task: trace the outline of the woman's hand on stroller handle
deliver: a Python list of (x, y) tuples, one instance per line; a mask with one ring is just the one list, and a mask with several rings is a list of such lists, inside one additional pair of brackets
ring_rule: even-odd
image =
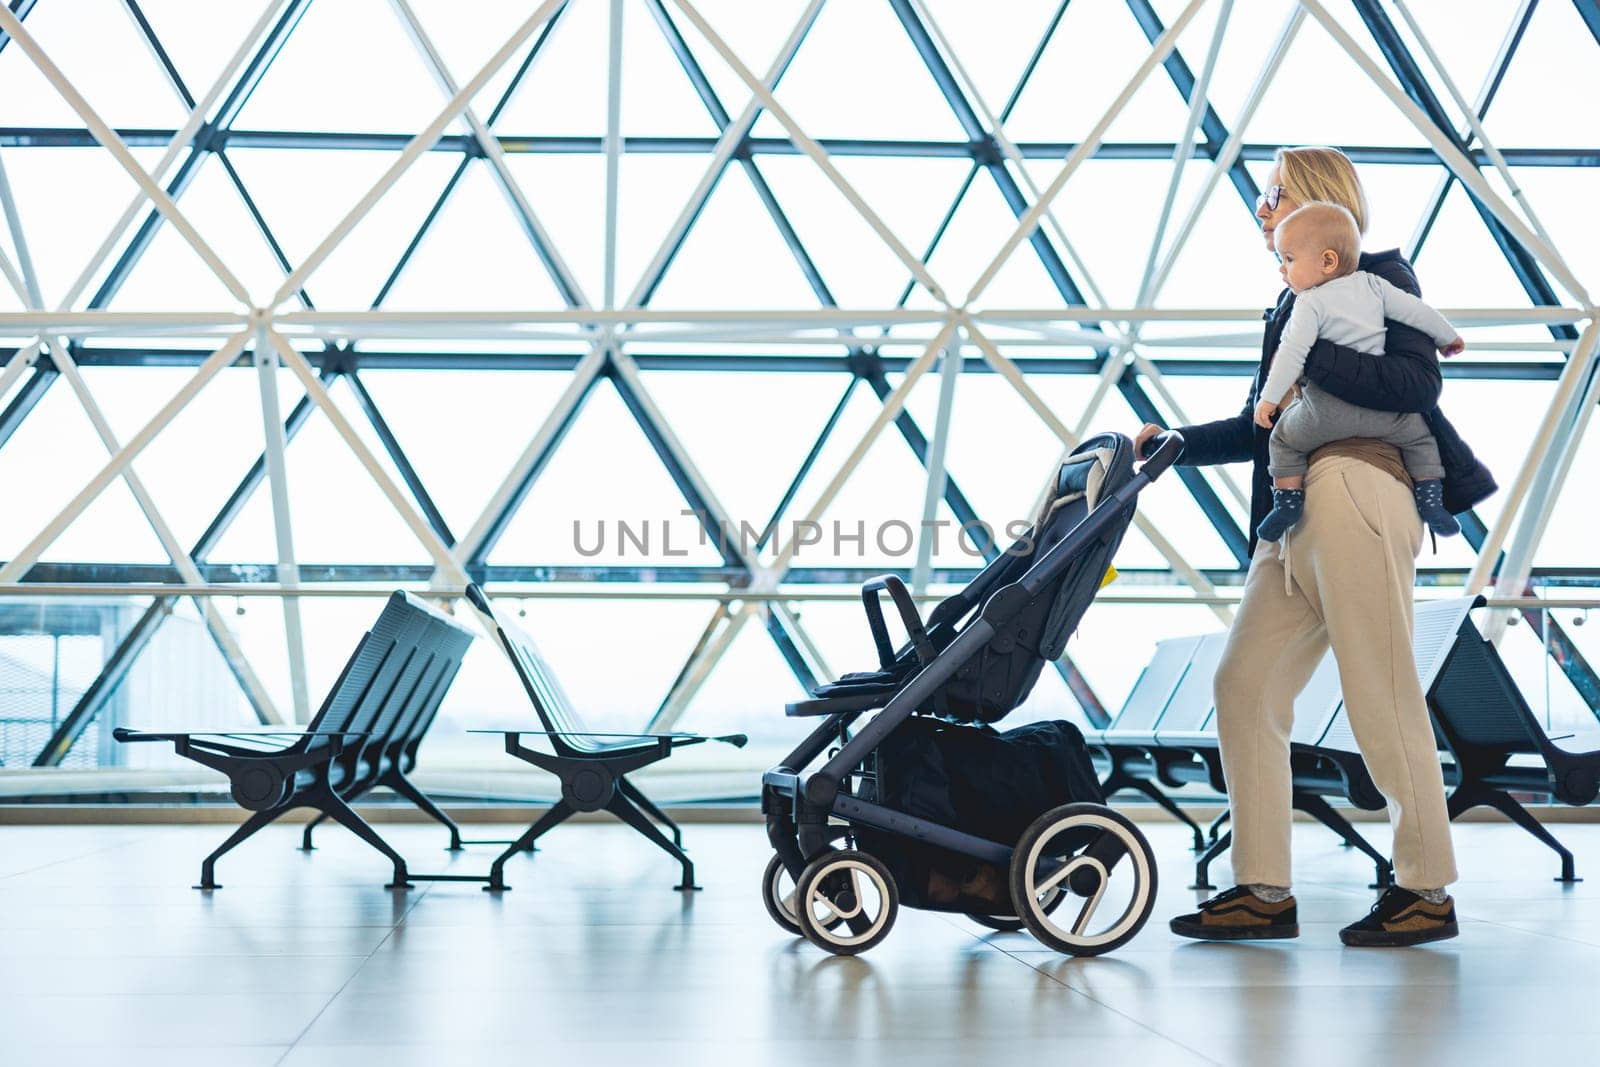
[(1180, 433), (1147, 423), (1135, 438), (1135, 455), (1143, 460), (1140, 470), (1152, 482), (1179, 458), (1184, 446), (1184, 439)]
[(1145, 423), (1134, 436), (1135, 452), (1135, 458), (1141, 460), (1146, 459), (1145, 448), (1146, 443), (1166, 431), (1165, 427), (1152, 423)]

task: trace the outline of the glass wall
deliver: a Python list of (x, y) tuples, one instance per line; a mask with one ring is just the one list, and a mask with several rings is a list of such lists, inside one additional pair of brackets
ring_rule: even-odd
[[(1597, 572), (1587, 489), (1592, 376), (1573, 373), (1600, 259), (1589, 203), (1600, 190), (1600, 116), (1575, 107), (1600, 42), (1592, 3), (1551, 3), (1366, 0), (1303, 10), (1284, 0), (1017, 0), (982, 6), (947, 0), (579, 0), (534, 6), (472, 0), (290, 0), (217, 6), (190, 0), (21, 1), (0, 39), (0, 696), (0, 793), (17, 796), (203, 797), (214, 777), (156, 747), (112, 744), (111, 727), (218, 728), (307, 721), (392, 588), (429, 591), (471, 622), (458, 591), (477, 579), (533, 638), (596, 729), (747, 731), (749, 749), (684, 753), (660, 791), (667, 800), (743, 797), (806, 724), (782, 714), (813, 683), (874, 664), (858, 584), (884, 570), (904, 574), (932, 602), (958, 588), (1032, 511), (1058, 455), (1084, 434), (1220, 419), (1240, 410), (1259, 356), (1260, 313), (1281, 285), (1252, 215), (1280, 144), (1336, 144), (1357, 160), (1371, 208), (1367, 250), (1400, 249), (1470, 345), (1445, 367), (1444, 409), (1504, 486), (1422, 560), (1421, 595), (1459, 595), (1485, 546), (1517, 590), (1578, 605), (1529, 615), (1502, 643), (1520, 687), (1552, 727), (1593, 727), (1595, 632), (1580, 625)], [(1017, 717), (1065, 717), (1091, 726), (1116, 713), (1160, 638), (1223, 629), (1246, 562), (1248, 472), (1217, 467), (1166, 478), (1149, 493), (1116, 561), (1120, 575)], [(473, 729), (532, 724), (532, 713), (491, 640), (479, 639), (424, 746), (418, 780), (447, 796), (542, 797), (549, 789)]]

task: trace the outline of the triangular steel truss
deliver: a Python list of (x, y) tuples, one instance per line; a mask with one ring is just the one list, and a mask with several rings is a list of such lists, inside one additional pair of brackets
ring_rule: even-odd
[[(1516, 182), (1512, 166), (1550, 162), (1548, 149), (1500, 150), (1483, 127), (1538, 4), (1520, 2), (1476, 100), (1467, 101), (1403, 0), (1291, 4), (1231, 132), (1208, 94), (1231, 20), (1261, 16), (1245, 1), (1190, 0), (1167, 25), (1150, 0), (1125, 0), (1150, 49), (1090, 133), (1071, 145), (1018, 144), (1005, 128), (1069, 11), (1059, 3), (1004, 101), (992, 108), (924, 0), (884, 0), (967, 139), (960, 144), (815, 140), (783, 106), (776, 92), (824, 7), (810, 0), (764, 70), (751, 69), (691, 0), (549, 0), (536, 6), (476, 72), (451, 71), (408, 0), (389, 4), (447, 103), (416, 136), (241, 131), (236, 122), (314, 0), (271, 0), (210, 87), (196, 97), (136, 0), (125, 8), (190, 118), (180, 130), (118, 132), (104, 122), (25, 27), (34, 0), (14, 0), (0, 11), (0, 52), (22, 50), (83, 121), (80, 129), (0, 129), (0, 150), (28, 144), (102, 146), (141, 190), (53, 309), (38, 285), (18, 204), (0, 158), (0, 190), (11, 246), (0, 243), (0, 275), (27, 311), (0, 314), (0, 332), (35, 338), (6, 358), (0, 381), (0, 449), (57, 380), (72, 388), (111, 458), (65, 509), (0, 570), (0, 593), (71, 585), (111, 592), (167, 584), (39, 755), (39, 766), (60, 762), (181, 596), (190, 594), (262, 721), (285, 721), (206, 593), (248, 585), (283, 600), (295, 718), (309, 717), (297, 590), (346, 574), (369, 581), (426, 582), (440, 595), (457, 594), (466, 581), (687, 580), (724, 587), (699, 641), (651, 721), (672, 726), (745, 623), (758, 616), (802, 685), (829, 671), (779, 585), (859, 580), (849, 569), (794, 567), (797, 545), (776, 535), (857, 387), (865, 383), (882, 406), (804, 518), (818, 520), (876, 441), (893, 428), (928, 472), (928, 515), (940, 500), (963, 525), (980, 518), (942, 461), (958, 374), (1000, 374), (1067, 449), (1083, 436), (1112, 388), (1145, 421), (1188, 421), (1164, 378), (1173, 373), (1249, 373), (1248, 360), (1163, 361), (1152, 324), (1194, 323), (1193, 343), (1242, 344), (1204, 331), (1251, 313), (1164, 307), (1160, 295), (1215, 188), (1226, 181), (1252, 214), (1258, 190), (1246, 163), (1271, 151), (1242, 136), (1299, 34), (1325, 33), (1412, 124), (1427, 148), (1344, 146), (1359, 163), (1442, 163), (1439, 181), (1407, 252), (1414, 257), (1428, 239), (1452, 185), (1460, 183), (1524, 292), (1527, 305), (1450, 313), (1464, 325), (1546, 325), (1559, 361), (1452, 366), (1454, 376), (1556, 376), (1555, 396), (1492, 527), (1470, 514), (1463, 523), (1479, 559), (1464, 583), (1507, 597), (1532, 595), (1533, 556), (1600, 393), (1595, 304), (1566, 261)], [(717, 568), (492, 566), (487, 558), (600, 381), (612, 385), (722, 559)], [(463, 365), (450, 351), (390, 353), (374, 342), (386, 338), (526, 340), (529, 351), (477, 357), (481, 365), (567, 370), (569, 383), (469, 530), (452, 530), (361, 377), (363, 368)], [(801, 367), (846, 372), (848, 383), (753, 552), (725, 534), (736, 526), (642, 381), (641, 368), (757, 370)], [(618, 172), (623, 153), (664, 147), (623, 140), (620, 123), (623, 19), (643, 16), (655, 26), (718, 133), (714, 140), (673, 145), (705, 155), (706, 169), (641, 276), (628, 287), (618, 275)], [(385, 303), (471, 167), (482, 162), (566, 310), (390, 312)], [(194, 545), (178, 544), (131, 462), (218, 372), (244, 359), (258, 367), (266, 448)], [(650, 304), (729, 168), (739, 167), (816, 300), (813, 311), (657, 311)], [(308, 567), (296, 559), (283, 450), (319, 408), (427, 552), (427, 567), (400, 567), (357, 561)], [(1110, 307), (1053, 209), (1061, 191), (1087, 159), (1171, 159), (1172, 173), (1134, 307)], [(289, 256), (227, 152), (263, 142), (275, 147), (388, 148), (396, 154), (383, 176), (304, 258)], [(893, 308), (842, 309), (763, 171), (763, 156), (801, 152), (901, 265), (907, 280)], [(608, 127), (598, 140), (510, 137), (496, 125), (576, 4), (609, 4)], [(316, 272), (418, 158), (442, 150), (461, 158), (365, 310), (325, 310), (315, 304)], [(557, 209), (527, 192), (508, 152), (598, 152), (607, 163), (602, 286), (594, 304), (542, 218)], [(927, 246), (909, 249), (835, 164), (850, 154), (963, 155), (972, 165)], [(172, 561), (167, 567), (39, 563), (40, 553), (116, 480), (128, 486)], [(185, 191), (214, 156), (283, 275), (274, 293), (256, 299), (181, 210)], [(1182, 483), (1237, 565), (1233, 571), (1201, 570), (1142, 515), (1139, 529), (1169, 564), (1163, 575), (1227, 618), (1217, 586), (1236, 583), (1248, 561), (1235, 508), (1245, 496), (1226, 472), (1183, 469)], [(116, 312), (111, 306), (164, 227), (172, 227), (236, 303), (169, 315)], [(78, 370), (81, 366), (194, 365), (196, 375), (130, 439), (114, 434)], [(1016, 223), (965, 293), (947, 289), (929, 266), (976, 182), (992, 182)], [(1187, 109), (1186, 125), (1169, 144), (1123, 144), (1106, 140), (1130, 100), (1162, 74)], [(265, 484), (272, 498), (279, 559), (253, 568), (208, 564), (208, 558), (254, 492)], [(993, 307), (982, 298), (1015, 254), (1034, 257), (1062, 303), (1042, 310)], [(1600, 681), (1552, 619), (1523, 609), (1590, 707), (1600, 708)], [(1067, 420), (1040, 396), (1029, 376), (1062, 371), (1095, 375), (1093, 400)], [(931, 439), (904, 406), (919, 378), (939, 367), (942, 402)], [(223, 338), (215, 353), (97, 342), (136, 332), (162, 339)], [(1198, 71), (1176, 45), (1207, 7), (1216, 20)], [(327, 391), (343, 380), (385, 453), (380, 458)], [(1107, 715), (1085, 680), (1065, 658), (1058, 667), (1091, 721)], [(722, 63), (749, 95), (734, 112), (715, 88), (705, 63)], [(1190, 161), (1210, 164), (1204, 190), (1180, 213), (1180, 179)], [(1028, 339), (1093, 352), (1081, 360), (1017, 356)], [(292, 371), (307, 393), (286, 415), (276, 399), (279, 367)], [(805, 344), (803, 356), (726, 354), (722, 345)], [(704, 357), (657, 354), (651, 344), (701, 341), (720, 350)], [(133, 138), (166, 150), (147, 170), (128, 148)], [(1572, 1), (1600, 46), (1600, 4)], [(926, 547), (912, 578), (960, 581), (964, 571), (931, 572)], [(514, 71), (481, 115), (481, 93), (505, 68)], [(782, 139), (753, 133), (763, 115), (782, 126)], [(1556, 163), (1594, 166), (1593, 152), (1571, 151)]]

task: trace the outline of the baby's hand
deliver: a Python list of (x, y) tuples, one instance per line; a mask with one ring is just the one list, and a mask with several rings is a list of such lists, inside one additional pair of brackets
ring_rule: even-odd
[(1264, 428), (1271, 429), (1273, 425), (1272, 419), (1278, 410), (1278, 405), (1272, 402), (1263, 400), (1259, 402), (1255, 409), (1254, 422)]
[(1458, 336), (1447, 344), (1439, 348), (1440, 355), (1447, 358), (1458, 354), (1465, 350), (1466, 345), (1464, 339)]

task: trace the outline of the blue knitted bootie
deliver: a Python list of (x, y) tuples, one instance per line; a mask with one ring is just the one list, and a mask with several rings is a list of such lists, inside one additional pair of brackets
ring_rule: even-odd
[(1456, 519), (1446, 508), (1443, 501), (1442, 481), (1437, 478), (1415, 482), (1414, 494), (1419, 513), (1430, 530), (1437, 536), (1450, 536), (1460, 533), (1460, 526)]
[(1257, 530), (1258, 537), (1261, 541), (1274, 542), (1280, 540), (1290, 527), (1294, 526), (1302, 517), (1304, 509), (1305, 493), (1304, 489), (1290, 489), (1274, 488), (1273, 493), (1273, 508), (1262, 521)]

